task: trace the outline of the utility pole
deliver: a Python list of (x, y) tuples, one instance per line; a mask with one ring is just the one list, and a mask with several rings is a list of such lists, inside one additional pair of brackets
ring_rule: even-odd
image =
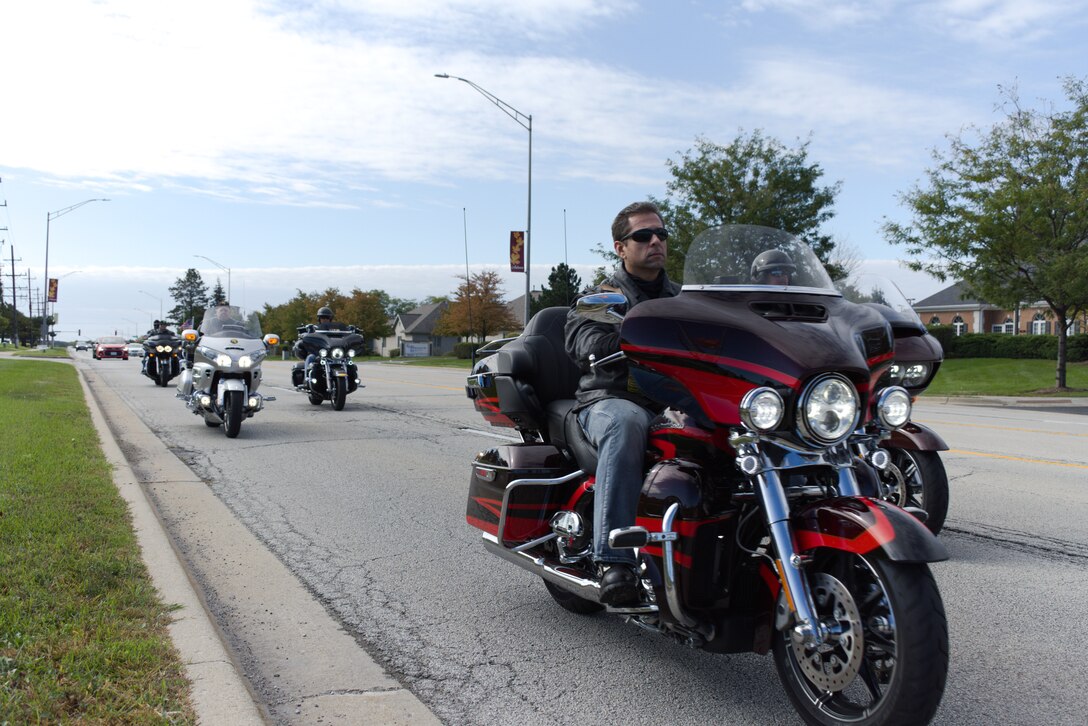
[(11, 276), (12, 282), (11, 286), (12, 298), (11, 314), (12, 312), (12, 340), (13, 344), (17, 349), (19, 344), (18, 339), (17, 311), (16, 302), (15, 265), (16, 259), (14, 256), (14, 248), (12, 244), (10, 253), (11, 255)]

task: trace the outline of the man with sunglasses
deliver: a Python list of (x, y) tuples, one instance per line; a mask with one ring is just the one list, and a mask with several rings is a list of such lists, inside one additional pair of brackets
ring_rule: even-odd
[[(660, 408), (638, 390), (623, 360), (590, 369), (589, 360), (600, 360), (619, 351), (619, 326), (585, 319), (572, 310), (568, 315), (565, 328), (566, 350), (582, 371), (577, 393), (577, 417), (589, 440), (598, 448), (598, 465), (595, 482), (593, 552), (602, 573), (599, 593), (602, 604), (618, 606), (634, 603), (639, 596), (632, 550), (615, 550), (607, 545), (610, 530), (635, 524), (637, 503), (642, 484), (648, 425)], [(628, 309), (646, 300), (676, 296), (681, 286), (669, 280), (665, 272), (668, 234), (656, 205), (650, 202), (638, 202), (621, 209), (612, 226), (614, 249), (621, 261), (610, 276), (590, 292), (620, 292), (627, 298)]]

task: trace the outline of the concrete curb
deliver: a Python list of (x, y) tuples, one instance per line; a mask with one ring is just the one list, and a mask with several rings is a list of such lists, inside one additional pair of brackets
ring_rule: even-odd
[(266, 722), (241, 676), (237, 667), (171, 543), (168, 535), (108, 426), (98, 401), (85, 379), (83, 368), (75, 365), (104, 454), (114, 470), (113, 478), (132, 515), (133, 525), (144, 559), (156, 588), (165, 602), (181, 606), (169, 628), (170, 635), (185, 665), (187, 676), (192, 685), (192, 701), (201, 724), (262, 725)]

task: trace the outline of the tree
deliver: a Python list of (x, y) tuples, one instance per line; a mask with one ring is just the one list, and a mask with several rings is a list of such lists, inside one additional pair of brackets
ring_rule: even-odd
[[(387, 294), (379, 290), (373, 290), (365, 292), (355, 287), (342, 312), (338, 311), (338, 318), (346, 323), (354, 325), (365, 338), (370, 339), (385, 337), (392, 333), (391, 318), (386, 309), (391, 300)], [(403, 313), (415, 307), (413, 302)], [(400, 301), (401, 306), (412, 301)]]
[(1045, 301), (1057, 320), (1058, 352), (1055, 377), (1056, 389), (1066, 389), (1066, 347), (1069, 322), (1088, 307), (1088, 88), (1083, 80), (1065, 79), (1064, 90), (1073, 107), (1069, 110), (1041, 112), (1021, 107), (1016, 89), (1000, 89), (1005, 98), (1001, 106), (1008, 116), (988, 130), (973, 128), (949, 139), (950, 149), (944, 154), (934, 149), (935, 167), (928, 170), (928, 188), (915, 187), (899, 197), (912, 212), (912, 224), (885, 222), (884, 233), (891, 243), (905, 246), (910, 255), (926, 257), (909, 262), (911, 269), (926, 271), (939, 279), (962, 280), (975, 296), (1011, 309), (1023, 302)]
[(494, 271), (484, 271), (467, 277), (458, 276), (463, 281), (454, 294), (449, 307), (436, 324), (434, 332), (440, 335), (455, 335), (472, 338), (480, 343), (493, 333), (519, 328), (519, 324), (504, 300), (500, 275)]
[(182, 323), (190, 320), (193, 326), (200, 325), (209, 297), (207, 287), (198, 271), (194, 268), (189, 268), (183, 277), (179, 278), (168, 290), (175, 304), (168, 314), (168, 319)]
[[(652, 199), (659, 206), (670, 233), (666, 271), (673, 280), (682, 282), (686, 251), (695, 237), (709, 227), (724, 224), (750, 224), (780, 228), (804, 240), (827, 266), (830, 262), (835, 244), (831, 237), (821, 232), (820, 226), (833, 217), (832, 204), (841, 187), (841, 181), (828, 186), (818, 186), (824, 171), (819, 165), (808, 161), (808, 140), (792, 150), (757, 130), (748, 136), (742, 132), (727, 146), (718, 145), (703, 137), (697, 137), (695, 149), (682, 153), (679, 160), (666, 162), (673, 179), (666, 183), (667, 195), (664, 200)], [(612, 245), (599, 245), (597, 251), (614, 260)], [(834, 279), (842, 275), (831, 264), (829, 271)]]
[(535, 314), (544, 308), (556, 306), (570, 306), (578, 295), (581, 289), (582, 282), (576, 271), (565, 263), (561, 263), (553, 267), (549, 276), (547, 286), (541, 289), (541, 293), (538, 297), (531, 299), (531, 314)]
[(226, 304), (229, 302), (219, 279), (217, 277), (209, 302), (211, 306), (216, 306)]

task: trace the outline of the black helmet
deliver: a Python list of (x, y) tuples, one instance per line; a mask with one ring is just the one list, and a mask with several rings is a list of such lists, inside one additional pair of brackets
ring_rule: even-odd
[(788, 255), (783, 251), (776, 249), (772, 249), (761, 252), (754, 260), (751, 267), (751, 278), (758, 281), (763, 275), (772, 270), (783, 270), (791, 275), (796, 272), (796, 267)]
[(162, 321), (158, 320), (154, 320), (153, 325), (153, 327), (158, 327)]
[(328, 306), (322, 306), (317, 312), (317, 318), (328, 317), (330, 320), (334, 317), (333, 312)]

